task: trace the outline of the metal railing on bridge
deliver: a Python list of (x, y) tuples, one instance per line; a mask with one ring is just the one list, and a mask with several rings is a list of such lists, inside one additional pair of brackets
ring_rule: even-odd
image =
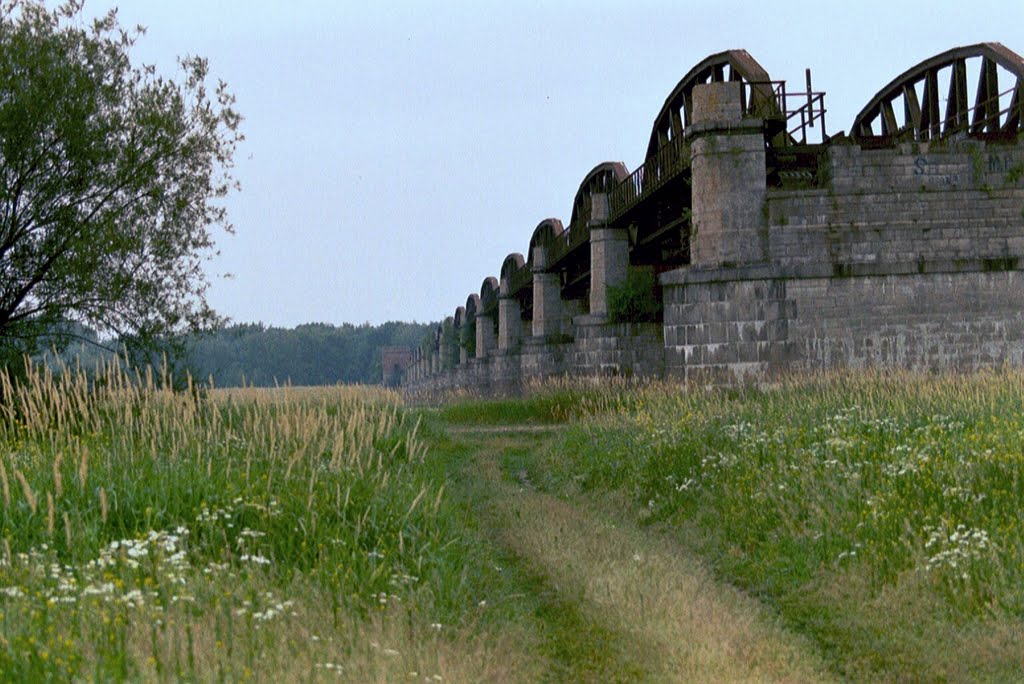
[[(801, 145), (814, 144), (808, 140), (809, 129), (818, 129), (818, 143), (825, 143), (828, 139), (825, 126), (825, 115), (824, 92), (814, 91), (811, 84), (810, 70), (805, 70), (806, 90), (797, 92), (787, 92), (786, 81), (772, 81), (771, 85), (778, 109), (783, 113), (787, 135), (785, 144), (797, 144)], [(795, 100), (799, 106), (791, 107), (790, 102)]]
[(690, 153), (689, 146), (682, 135), (671, 140), (650, 157), (616, 188), (612, 192), (609, 197), (609, 222), (613, 222), (647, 198), (669, 181), (690, 167)]

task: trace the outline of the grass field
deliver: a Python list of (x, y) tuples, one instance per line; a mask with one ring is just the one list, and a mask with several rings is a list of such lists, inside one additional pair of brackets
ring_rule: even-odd
[(475, 565), (487, 563), (486, 548), (470, 546), (445, 495), (445, 466), (429, 456), (414, 419), (391, 392), (364, 388), (198, 391), (172, 392), (153, 374), (131, 375), (111, 365), (91, 381), (71, 369), (55, 376), (44, 368), (16, 387), (4, 378), (0, 387), (0, 652), (0, 679), (7, 681), (90, 679), (311, 681), (483, 680), (515, 653), (487, 635)]
[(929, 377), (906, 374), (853, 374), (801, 379), (763, 390), (697, 390), (668, 386), (552, 384), (525, 400), (463, 400), (438, 408), (407, 408), (395, 393), (367, 387), (169, 391), (164, 378), (111, 366), (89, 380), (80, 372), (38, 370), (17, 387), (0, 375), (0, 675), (3, 681), (123, 680), (180, 681), (719, 681), (1012, 681), (1024, 678), (1024, 377), (1014, 372)]
[(614, 416), (579, 424), (536, 467), (537, 477), (553, 488), (622, 492), (634, 502), (637, 518), (669, 528), (712, 564), (719, 577), (764, 600), (794, 630), (813, 639), (837, 674), (857, 681), (1020, 681), (1024, 673), (1024, 376), (1010, 371), (965, 376), (859, 373), (796, 380), (768, 390), (688, 391), (660, 386), (633, 390)]

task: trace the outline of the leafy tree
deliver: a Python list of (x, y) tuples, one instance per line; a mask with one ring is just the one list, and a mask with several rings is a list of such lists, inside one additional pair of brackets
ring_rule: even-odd
[(144, 29), (124, 30), (117, 21), (116, 10), (90, 23), (83, 18), (81, 0), (70, 0), (53, 11), (37, 0), (9, 0), (0, 9), (0, 363), (8, 363), (35, 348), (41, 337), (67, 321), (85, 324), (108, 336), (116, 335), (130, 349), (151, 349), (156, 342), (210, 326), (218, 320), (203, 297), (208, 285), (201, 266), (213, 251), (213, 228), (232, 229), (221, 199), (238, 186), (231, 173), (233, 155), (241, 136), (233, 98), (222, 81), (209, 90), (207, 61), (196, 56), (179, 59), (180, 73), (175, 79), (158, 75), (152, 66), (132, 64), (129, 51)]

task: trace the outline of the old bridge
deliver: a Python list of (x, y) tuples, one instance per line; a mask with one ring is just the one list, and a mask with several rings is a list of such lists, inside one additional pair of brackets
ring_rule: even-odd
[[(1019, 312), (999, 309), (1018, 295), (1017, 259), (1024, 254), (1022, 131), (1024, 127), (1024, 58), (996, 42), (953, 49), (920, 62), (888, 83), (861, 110), (846, 133), (828, 134), (824, 93), (813, 90), (809, 70), (797, 89), (775, 79), (745, 50), (730, 50), (709, 56), (688, 71), (671, 91), (654, 120), (643, 165), (631, 172), (620, 162), (599, 163), (582, 179), (567, 226), (554, 217), (541, 221), (533, 231), (526, 255), (514, 253), (437, 330), (432, 344), (418, 350), (404, 383), (411, 389), (433, 390), (464, 386), (504, 392), (531, 378), (562, 374), (672, 375), (718, 379), (759, 378), (787, 369), (892, 363), (911, 367), (968, 366), (1024, 361), (1024, 328)], [(659, 275), (663, 312), (653, 322), (609, 318), (609, 289), (624, 283), (631, 268)], [(993, 295), (985, 301), (958, 301), (964, 323), (951, 322), (943, 303), (964, 287)], [(970, 326), (997, 326), (990, 335), (967, 335)]]

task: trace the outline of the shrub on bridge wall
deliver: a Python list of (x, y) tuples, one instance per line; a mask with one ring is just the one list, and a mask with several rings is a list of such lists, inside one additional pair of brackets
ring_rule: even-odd
[(459, 330), (460, 334), (460, 346), (465, 349), (469, 358), (473, 358), (475, 355), (476, 337), (475, 324), (471, 323), (464, 323)]
[(608, 286), (608, 313), (610, 322), (619, 323), (656, 322), (662, 319), (663, 307), (661, 292), (653, 267), (629, 267), (626, 279), (617, 285)]

